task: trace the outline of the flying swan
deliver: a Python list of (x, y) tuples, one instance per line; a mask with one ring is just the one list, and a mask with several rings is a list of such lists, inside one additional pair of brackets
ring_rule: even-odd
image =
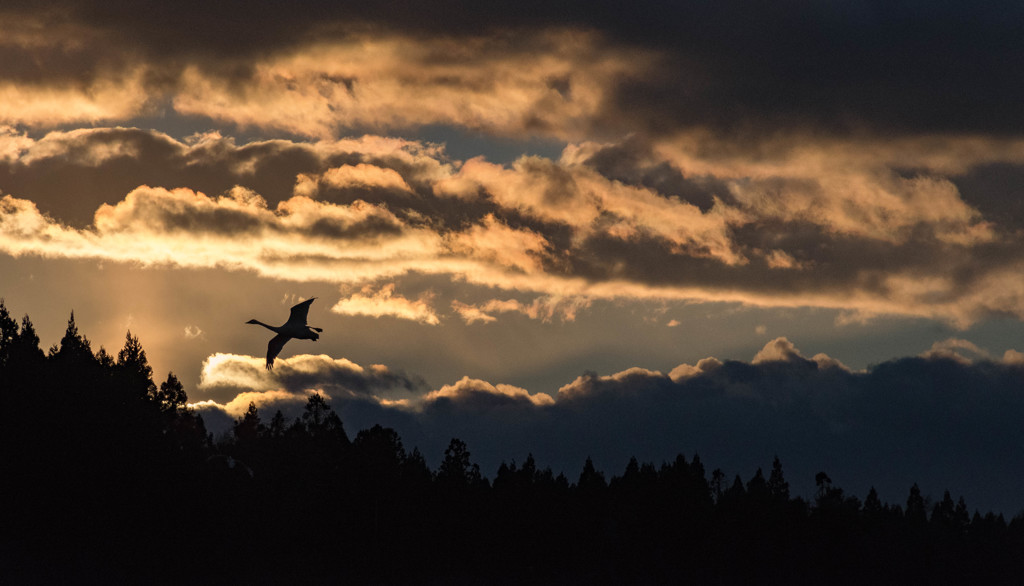
[(246, 324), (258, 324), (278, 334), (269, 341), (266, 358), (266, 370), (272, 370), (274, 361), (289, 339), (309, 339), (315, 341), (319, 338), (318, 332), (323, 332), (321, 328), (307, 326), (307, 318), (310, 305), (316, 298), (314, 297), (293, 306), (290, 311), (290, 316), (286, 323), (280, 326), (272, 326), (254, 319), (249, 320)]

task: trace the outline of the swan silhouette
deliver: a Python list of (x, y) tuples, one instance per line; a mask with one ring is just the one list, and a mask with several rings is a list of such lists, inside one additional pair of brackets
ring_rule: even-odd
[(278, 334), (269, 341), (266, 358), (266, 370), (272, 370), (275, 359), (289, 339), (309, 339), (315, 341), (319, 338), (318, 332), (323, 332), (321, 328), (307, 326), (307, 318), (310, 305), (316, 298), (314, 297), (293, 306), (290, 311), (290, 316), (286, 323), (280, 326), (272, 326), (255, 319), (248, 320), (247, 324), (258, 324)]

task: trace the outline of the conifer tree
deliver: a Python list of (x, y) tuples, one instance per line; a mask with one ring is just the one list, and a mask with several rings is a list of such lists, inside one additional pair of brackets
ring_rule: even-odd
[(168, 413), (173, 413), (185, 409), (187, 402), (187, 395), (179, 379), (172, 372), (168, 372), (167, 380), (160, 385), (155, 397), (161, 411)]
[(471, 486), (480, 483), (482, 479), (479, 466), (470, 460), (471, 455), (465, 443), (457, 438), (452, 438), (444, 453), (444, 457), (438, 469), (437, 478), (442, 483), (459, 486)]
[(12, 318), (4, 303), (4, 299), (0, 298), (0, 366), (2, 366), (7, 362), (7, 358), (14, 343), (18, 336), (18, 325), (16, 320)]
[(313, 393), (308, 399), (301, 418), (301, 422), (309, 434), (315, 437), (321, 436), (326, 437), (336, 437), (341, 440), (343, 444), (350, 444), (344, 429), (343, 423), (321, 394)]
[(604, 474), (596, 469), (591, 458), (589, 456), (585, 462), (579, 478), (577, 482), (577, 489), (588, 492), (601, 490), (607, 487)]
[(26, 368), (31, 364), (35, 364), (45, 356), (39, 346), (40, 340), (28, 315), (25, 315), (22, 320), (20, 331), (12, 344), (9, 356), (10, 361), (22, 368)]
[(774, 499), (784, 501), (789, 500), (790, 494), (789, 483), (785, 480), (781, 462), (777, 455), (773, 461), (772, 469), (767, 484), (768, 489), (770, 496)]
[(145, 351), (137, 337), (132, 336), (130, 330), (126, 334), (125, 346), (118, 352), (116, 366), (122, 379), (129, 389), (139, 392), (141, 396), (145, 398), (154, 399), (156, 394), (156, 386), (152, 379), (152, 369), (148, 362)]
[(259, 415), (258, 410), (254, 402), (250, 402), (247, 410), (235, 423), (233, 427), (233, 432), (237, 441), (244, 444), (254, 442), (260, 434), (263, 427)]
[(913, 523), (922, 524), (926, 522), (927, 518), (927, 513), (925, 501), (917, 484), (914, 482), (907, 499), (905, 515), (906, 519)]
[(268, 436), (275, 439), (283, 437), (287, 428), (287, 422), (281, 410), (277, 410), (272, 418), (267, 430)]
[(79, 333), (75, 320), (73, 310), (70, 315), (65, 333), (60, 342), (56, 352), (51, 351), (51, 355), (54, 355), (60, 359), (75, 361), (84, 361), (93, 359), (90, 341)]

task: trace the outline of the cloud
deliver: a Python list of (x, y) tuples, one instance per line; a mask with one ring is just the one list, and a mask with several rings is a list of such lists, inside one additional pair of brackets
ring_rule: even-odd
[(489, 323), (497, 321), (496, 317), (486, 313), (478, 307), (463, 303), (457, 300), (453, 300), (452, 304), (452, 308), (466, 324), (472, 324), (478, 322)]
[(524, 303), (515, 299), (492, 299), (477, 305), (470, 305), (457, 301), (453, 301), (453, 308), (468, 325), (478, 321), (488, 323), (498, 320), (491, 314), (498, 313), (518, 313), (539, 321), (550, 322), (557, 316), (563, 321), (574, 321), (579, 310), (590, 307), (592, 300), (582, 297), (565, 298), (558, 296), (543, 296), (535, 298), (530, 303)]
[[(1023, 264), (1016, 231), (994, 225), (960, 200), (947, 184), (939, 190), (941, 205), (926, 205), (932, 196), (890, 193), (879, 201), (913, 201), (913, 205), (858, 212), (863, 228), (844, 228), (823, 216), (800, 212), (799, 198), (784, 190), (775, 198), (739, 196), (735, 188), (707, 209), (646, 186), (629, 186), (600, 174), (590, 164), (604, 148), (585, 145), (568, 149), (559, 162), (526, 156), (508, 167), (474, 159), (459, 165), (428, 144), (376, 137), (302, 144), (282, 140), (241, 144), (212, 133), (179, 142), (164, 135), (129, 129), (53, 132), (36, 141), (14, 131), (0, 136), (12, 184), (29, 189), (51, 208), (66, 200), (83, 207), (90, 199), (68, 199), (42, 188), (45, 175), (62, 177), (60, 185), (91, 184), (94, 174), (131, 168), (152, 178), (168, 177), (184, 168), (200, 183), (224, 187), (215, 197), (191, 188), (134, 186), (125, 195), (97, 194), (90, 226), (79, 227), (47, 212), (31, 199), (4, 195), (0, 248), (12, 255), (79, 258), (186, 267), (217, 267), (253, 271), (265, 277), (355, 285), (394, 280), (414, 273), (447, 275), (469, 287), (484, 287), (533, 296), (531, 302), (499, 300), (454, 306), (463, 319), (480, 321), (513, 310), (537, 319), (569, 318), (595, 300), (721, 301), (768, 307), (825, 307), (843, 310), (846, 321), (893, 314), (942, 319), (963, 327), (992, 314), (1024, 315), (1024, 292), (1016, 276)], [(855, 209), (853, 191), (812, 191), (832, 209)], [(877, 213), (902, 226), (878, 236)], [(785, 156), (775, 173), (806, 174)], [(271, 187), (279, 196), (271, 201), (246, 184)], [(290, 181), (257, 179), (290, 169), (294, 172)], [(741, 179), (720, 179), (719, 186), (743, 183)], [(323, 179), (339, 169), (347, 169), (333, 180)], [(885, 186), (869, 184), (868, 192)]]
[[(710, 155), (655, 147), (638, 139), (615, 144), (582, 143), (568, 147), (559, 161), (527, 156), (510, 165), (451, 161), (437, 145), (371, 136), (307, 143), (279, 140), (241, 144), (214, 132), (179, 141), (161, 133), (131, 129), (96, 129), (50, 132), (38, 140), (10, 129), (0, 134), (0, 180), (33, 196), (4, 195), (0, 249), (12, 255), (94, 259), (151, 265), (249, 270), (265, 277), (360, 286), (420, 274), (448, 276), (464, 290), (438, 302), (465, 320), (480, 322), (503, 312), (518, 312), (536, 319), (572, 319), (576, 311), (600, 300), (719, 301), (766, 307), (823, 307), (841, 310), (840, 323), (893, 314), (942, 319), (962, 328), (991, 315), (1024, 315), (1024, 290), (1016, 277), (1022, 267), (1018, 229), (982, 217), (947, 180), (898, 177), (892, 153), (845, 151), (831, 144), (839, 172), (807, 149), (789, 146), (756, 164), (734, 152), (713, 165)], [(183, 179), (220, 190), (209, 193), (194, 188), (124, 183), (141, 178), (166, 181)], [(480, 287), (508, 292), (489, 301), (452, 305)], [(997, 159), (994, 146), (982, 141), (974, 144), (976, 164)], [(941, 170), (946, 160), (936, 154), (921, 157), (921, 163)], [(606, 161), (609, 151), (623, 155), (612, 178)], [(81, 199), (63, 196), (81, 185), (91, 186)], [(909, 141), (905, 152), (936, 147)], [(658, 190), (680, 188), (683, 195)], [(653, 174), (669, 179), (648, 182)]]
[(536, 273), (543, 272), (545, 258), (549, 256), (550, 243), (540, 233), (524, 228), (515, 229), (497, 220), (493, 214), (487, 214), (479, 223), (472, 225), (468, 229), (450, 234), (448, 240), (448, 246), (453, 252), (470, 257), (486, 259), (498, 265), (525, 273)]
[(734, 249), (728, 234), (728, 225), (742, 221), (742, 214), (736, 210), (719, 206), (705, 213), (691, 204), (675, 199), (662, 197), (645, 188), (624, 185), (608, 179), (577, 163), (571, 146), (560, 163), (536, 157), (522, 157), (510, 169), (478, 159), (467, 161), (455, 176), (438, 183), (436, 190), (438, 194), (470, 199), (482, 190), (501, 207), (516, 210), (542, 221), (559, 223), (571, 228), (578, 242), (594, 234), (629, 241), (648, 234), (665, 240), (673, 251), (691, 256), (710, 257), (727, 264), (742, 264), (747, 261)]
[[(244, 126), (273, 127), (308, 136), (329, 136), (339, 127), (399, 128), (429, 124), (451, 124), (516, 136), (537, 131), (566, 136), (589, 124), (615, 83), (638, 62), (648, 58), (642, 49), (628, 55), (602, 45), (598, 34), (554, 28), (523, 33), (498, 40), (491, 36), (427, 37), (381, 32), (371, 35), (354, 31), (339, 39), (314, 41), (300, 50), (254, 60), (246, 77), (226, 79), (196, 65), (184, 68), (173, 101), (175, 110), (183, 115), (203, 116)], [(553, 80), (561, 80), (572, 92), (562, 91)]]
[(314, 391), (326, 393), (331, 396), (366, 397), (378, 395), (386, 396), (392, 392), (407, 392), (421, 389), (425, 383), (420, 379), (376, 364), (364, 367), (343, 358), (336, 359), (323, 355), (300, 354), (276, 359), (274, 371), (265, 370), (265, 358), (243, 355), (219, 353), (209, 356), (204, 360), (198, 389), (204, 394), (229, 395), (241, 391), (278, 391), (298, 395), (307, 394)]
[(202, 193), (219, 194), (239, 185), (258, 193), (273, 205), (297, 195), (329, 200), (333, 183), (319, 180), (333, 169), (377, 169), (372, 180), (365, 177), (363, 183), (350, 183), (346, 189), (359, 195), (337, 203), (351, 203), (356, 199), (368, 200), (383, 189), (381, 182), (397, 185), (399, 181), (420, 189), (452, 172), (441, 147), (402, 139), (370, 136), (307, 143), (287, 140), (261, 140), (238, 144), (234, 138), (213, 130), (178, 139), (157, 131), (134, 128), (90, 128), (49, 132), (37, 139), (10, 127), (0, 128), (0, 184), (7, 193), (34, 201), (44, 212), (72, 226), (85, 227), (91, 223), (97, 207), (104, 203), (113, 204), (137, 186), (187, 187)]
[(431, 295), (427, 294), (415, 300), (410, 300), (394, 293), (396, 287), (392, 282), (381, 287), (375, 292), (371, 286), (364, 287), (361, 291), (339, 301), (331, 308), (332, 312), (347, 315), (360, 315), (378, 318), (385, 316), (414, 321), (430, 325), (438, 325), (440, 320), (430, 304)]
[(266, 391), (253, 391), (240, 393), (223, 405), (212, 400), (207, 400), (189, 403), (188, 407), (195, 409), (206, 417), (212, 412), (221, 412), (233, 418), (238, 418), (245, 414), (250, 404), (255, 404), (257, 408), (265, 412), (279, 409), (284, 410), (293, 410), (306, 402), (308, 396), (314, 394), (312, 390), (302, 397), (290, 392), (277, 390), (268, 390)]
[(801, 354), (789, 340), (783, 337), (779, 337), (767, 343), (753, 358), (752, 364), (757, 364), (765, 362), (779, 361), (786, 362), (797, 360), (801, 358)]
[(976, 359), (991, 359), (990, 353), (968, 340), (957, 338), (950, 338), (933, 343), (929, 350), (922, 353), (920, 357), (927, 358), (941, 358), (959, 361), (969, 364)]
[(441, 241), (430, 231), (411, 227), (382, 208), (359, 202), (344, 207), (322, 203), (298, 196), (282, 202), (272, 211), (261, 197), (243, 188), (237, 188), (220, 197), (211, 197), (185, 188), (172, 190), (140, 186), (115, 205), (102, 205), (96, 212), (93, 230), (77, 230), (60, 224), (42, 214), (31, 202), (7, 196), (0, 199), (0, 249), (15, 256), (30, 254), (58, 258), (94, 258), (151, 265), (187, 267), (217, 267), (253, 270), (269, 277), (309, 280), (338, 281), (345, 268), (358, 279), (360, 264), (377, 276), (390, 259), (405, 267), (397, 270), (404, 273), (418, 259), (435, 258)]
[(466, 404), (478, 403), (483, 404), (499, 404), (505, 402), (526, 402), (536, 406), (552, 405), (555, 401), (550, 395), (543, 393), (530, 394), (526, 389), (504, 384), (493, 385), (485, 381), (464, 377), (453, 384), (444, 386), (427, 394), (423, 400), (428, 404), (440, 401), (450, 401)]
[(1002, 361), (1008, 364), (1024, 364), (1024, 353), (1013, 349), (1007, 349), (1002, 357)]
[(716, 358), (709, 357), (700, 360), (695, 365), (681, 364), (672, 369), (668, 374), (669, 378), (676, 382), (680, 382), (681, 380), (710, 372), (722, 366), (722, 362)]
[(806, 359), (786, 337), (770, 341), (751, 362), (706, 358), (693, 365), (679, 365), (668, 374), (637, 367), (606, 375), (588, 373), (563, 386), (555, 396), (467, 377), (432, 391), (382, 366), (362, 368), (344, 359), (303, 355), (283, 359), (272, 374), (263, 370), (261, 358), (218, 354), (207, 359), (201, 391), (208, 394), (219, 388), (233, 389), (222, 401), (197, 403), (202, 409), (216, 409), (238, 416), (252, 400), (263, 410), (289, 406), (296, 415), (310, 392), (324, 392), (350, 431), (380, 424), (393, 426), (407, 443), (432, 456), (440, 454), (452, 436), (465, 440), (488, 475), (503, 461), (532, 452), (538, 462), (573, 475), (588, 456), (609, 473), (621, 469), (632, 455), (644, 461), (672, 460), (677, 453), (699, 453), (705, 464), (747, 477), (778, 454), (798, 495), (812, 496), (814, 475), (823, 469), (851, 494), (863, 496), (873, 484), (888, 502), (900, 502), (914, 481), (934, 495), (947, 488), (983, 510), (993, 508), (1012, 514), (1024, 507), (1020, 500), (1022, 458), (1015, 446), (1019, 419), (1024, 415), (1024, 398), (1019, 391), (1024, 372), (1014, 360), (969, 362), (936, 355), (894, 360), (855, 373), (822, 353)]
[[(837, 133), (916, 134), (926, 133), (1005, 134), (1021, 127), (1019, 104), (1022, 58), (1016, 52), (1016, 32), (1024, 15), (1013, 2), (994, 2), (981, 8), (961, 2), (923, 8), (916, 3), (866, 7), (860, 4), (792, 5), (779, 10), (731, 0), (709, 4), (645, 2), (594, 10), (592, 4), (576, 1), (521, 10), (513, 2), (374, 5), (368, 3), (308, 1), (289, 7), (252, 7), (229, 2), (212, 10), (190, 0), (171, 2), (144, 13), (90, 0), (64, 0), (43, 10), (17, 2), (0, 10), (0, 46), (6, 53), (0, 72), (20, 92), (38, 89), (38, 98), (70, 87), (73, 94), (52, 105), (73, 104), (76, 97), (97, 108), (105, 103), (92, 97), (117, 72), (141, 70), (146, 93), (157, 96), (153, 109), (170, 104), (181, 114), (319, 135), (346, 125), (449, 123), (499, 132), (570, 133), (603, 129), (622, 136), (632, 129), (656, 135), (697, 128), (754, 142), (789, 129), (818, 128)], [(9, 115), (20, 123), (53, 123), (28, 99), (20, 99)], [(57, 108), (49, 116), (67, 112), (84, 121), (97, 114), (88, 108)]]
[(354, 165), (346, 165), (330, 169), (316, 178), (305, 175), (299, 176), (299, 185), (295, 188), (298, 194), (312, 196), (315, 192), (315, 181), (319, 181), (335, 188), (343, 188), (351, 186), (362, 187), (373, 187), (403, 191), (411, 191), (410, 187), (398, 172), (392, 169), (361, 163)]

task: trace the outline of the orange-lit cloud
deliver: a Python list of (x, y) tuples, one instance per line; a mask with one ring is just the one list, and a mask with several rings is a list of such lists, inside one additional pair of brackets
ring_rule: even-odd
[(554, 404), (554, 400), (550, 395), (543, 393), (530, 394), (526, 389), (504, 384), (492, 384), (485, 381), (465, 377), (453, 384), (444, 386), (425, 395), (423, 401), (430, 403), (445, 399), (458, 401), (489, 400), (524, 401), (537, 406), (541, 406)]
[(53, 126), (74, 122), (96, 122), (110, 120), (122, 120), (142, 114), (151, 98), (143, 81), (144, 71), (125, 74), (112, 74), (105, 78), (92, 81), (89, 85), (80, 88), (56, 87), (33, 87), (20, 84), (0, 81), (0, 123), (21, 124), (36, 126)]
[(710, 357), (699, 360), (696, 365), (682, 364), (677, 366), (670, 371), (668, 375), (670, 379), (677, 382), (689, 378), (710, 372), (715, 369), (721, 366), (722, 362), (716, 358)]
[(259, 392), (276, 401), (285, 399), (285, 394), (305, 400), (305, 396), (314, 392), (336, 397), (353, 397), (385, 399), (402, 402), (403, 398), (394, 394), (417, 390), (423, 385), (422, 381), (378, 364), (362, 366), (343, 358), (333, 358), (325, 355), (299, 354), (277, 358), (274, 371), (266, 371), (264, 358), (235, 354), (217, 353), (207, 357), (203, 362), (199, 387), (200, 395), (226, 398), (233, 404), (239, 401), (233, 397), (240, 393)]
[[(492, 322), (507, 312), (542, 320), (573, 319), (577, 312), (600, 300), (731, 302), (764, 307), (824, 307), (842, 310), (838, 323), (855, 323), (890, 314), (937, 318), (964, 328), (991, 313), (1024, 315), (1024, 287), (1016, 276), (1023, 266), (1016, 226), (1001, 224), (968, 203), (950, 181), (935, 175), (951, 162), (926, 153), (919, 157), (935, 168), (908, 180), (889, 168), (891, 153), (860, 155), (835, 148), (838, 171), (797, 147), (751, 163), (735, 153), (716, 154), (647, 149), (639, 142), (570, 145), (559, 160), (525, 156), (507, 166), (478, 159), (454, 162), (436, 145), (374, 136), (307, 143), (279, 140), (243, 144), (214, 131), (181, 140), (137, 129), (83, 129), (48, 133), (39, 139), (9, 128), (0, 134), (0, 173), (35, 199), (12, 193), (0, 200), (0, 250), (15, 256), (91, 259), (157, 266), (243, 270), (269, 278), (340, 284), (350, 291), (416, 274), (448, 278), (453, 285), (436, 291), (437, 298), (399, 296), (384, 290), (359, 292), (335, 304), (340, 312), (399, 316), (430, 325), (454, 316), (468, 322)], [(151, 179), (181, 178), (222, 191), (130, 184), (118, 192), (74, 178), (100, 170)], [(984, 142), (971, 142), (976, 163), (995, 160)], [(41, 178), (58, 170), (61, 196), (50, 194)], [(683, 171), (701, 163), (716, 174), (689, 180)], [(62, 196), (80, 185), (92, 191), (79, 200)], [(65, 220), (59, 215), (70, 200), (80, 210)], [(88, 224), (79, 219), (94, 201)]]
[(343, 188), (351, 186), (362, 187), (372, 187), (405, 191), (412, 191), (400, 174), (393, 170), (363, 163), (354, 165), (349, 165), (333, 168), (317, 177), (303, 174), (299, 176), (295, 190), (298, 195), (315, 196), (317, 189), (317, 183), (322, 182), (332, 187)]
[(387, 316), (419, 322), (430, 325), (438, 325), (440, 321), (430, 304), (430, 295), (425, 295), (415, 300), (410, 300), (403, 296), (394, 293), (395, 287), (394, 283), (389, 283), (376, 290), (371, 286), (365, 287), (360, 291), (338, 301), (330, 310), (336, 313), (346, 315), (361, 315), (373, 317), (380, 317)]
[(533, 157), (520, 158), (510, 169), (478, 159), (469, 160), (456, 175), (439, 183), (437, 189), (439, 194), (472, 199), (482, 189), (499, 205), (545, 220), (571, 226), (580, 240), (601, 233), (624, 241), (647, 235), (663, 238), (677, 251), (696, 256), (709, 256), (727, 264), (743, 264), (747, 260), (735, 250), (728, 234), (729, 226), (744, 222), (744, 214), (736, 209), (718, 206), (706, 213), (695, 206), (677, 198), (665, 197), (651, 191), (609, 180), (585, 166), (574, 164), (574, 157), (563, 157), (562, 163)]
[(300, 404), (305, 401), (307, 396), (316, 393), (312, 389), (305, 395), (298, 396), (292, 392), (277, 390), (267, 390), (265, 391), (251, 391), (239, 393), (225, 403), (219, 403), (213, 400), (205, 400), (189, 403), (188, 407), (196, 409), (201, 413), (206, 409), (222, 410), (232, 417), (241, 417), (247, 410), (250, 404), (255, 404), (257, 408), (266, 411), (271, 411), (278, 409), (287, 404)]
[(522, 134), (539, 130), (567, 137), (590, 125), (615, 83), (650, 57), (642, 51), (623, 52), (602, 46), (599, 36), (581, 31), (551, 30), (510, 37), (498, 42), (492, 37), (435, 38), (352, 33), (343, 40), (314, 42), (298, 49), (254, 62), (249, 75), (241, 79), (221, 79), (198, 67), (187, 67), (181, 75), (180, 88), (173, 98), (174, 110), (187, 115), (199, 115), (244, 126), (277, 128), (309, 136), (330, 136), (338, 127), (398, 128), (429, 124), (450, 124), (510, 134)]
[(514, 299), (492, 299), (478, 305), (470, 305), (457, 301), (453, 301), (453, 309), (469, 324), (479, 321), (486, 323), (497, 320), (492, 314), (499, 313), (518, 313), (533, 319), (549, 322), (557, 317), (564, 321), (574, 321), (578, 311), (590, 306), (592, 300), (584, 297), (576, 297), (542, 296), (534, 298), (530, 303), (524, 303)]

